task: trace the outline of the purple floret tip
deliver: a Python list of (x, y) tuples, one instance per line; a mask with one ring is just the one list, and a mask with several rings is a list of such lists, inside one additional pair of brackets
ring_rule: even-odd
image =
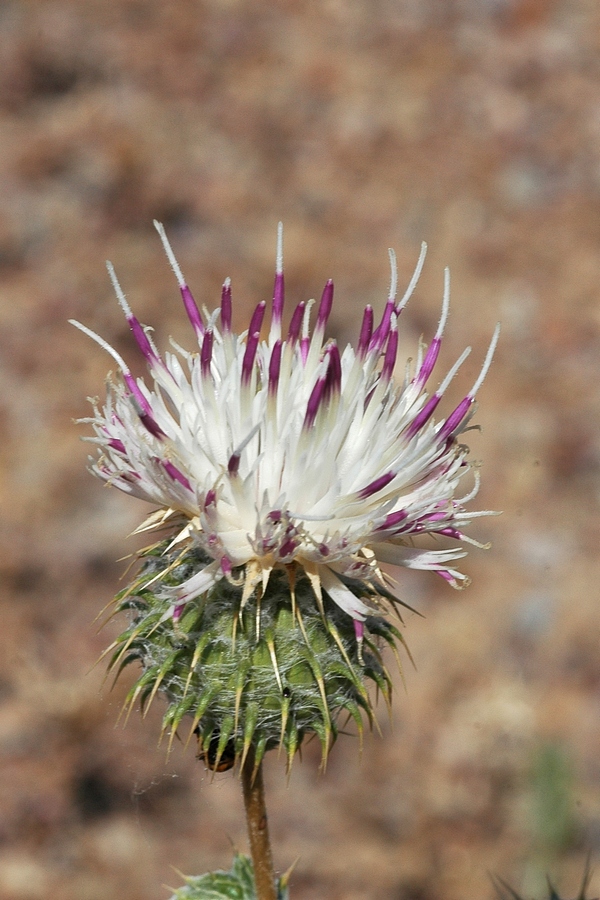
[(204, 333), (204, 326), (198, 308), (190, 290), (187, 285), (181, 285), (180, 290), (187, 315), (192, 325), (197, 333), (202, 334)]
[(126, 449), (124, 443), (119, 439), (112, 438), (108, 440), (109, 446), (113, 449), (121, 453), (126, 454)]
[(441, 343), (441, 338), (434, 338), (428, 349), (424, 360), (422, 364), (416, 379), (419, 385), (423, 385), (426, 383), (432, 372), (439, 354)]
[(212, 356), (214, 335), (212, 331), (208, 330), (204, 333), (201, 350), (201, 369), (202, 375), (206, 377), (210, 374), (210, 368)]
[(301, 301), (296, 307), (292, 316), (288, 332), (288, 342), (292, 345), (296, 343), (300, 334), (306, 302)]
[(155, 363), (158, 359), (158, 357), (138, 319), (134, 316), (127, 317), (130, 328), (138, 346), (149, 364)]
[(252, 371), (254, 364), (259, 341), (259, 332), (249, 334), (242, 364), (241, 381), (242, 385), (248, 385), (250, 382)]
[(391, 320), (391, 316), (395, 309), (393, 300), (388, 300), (385, 307), (381, 322), (377, 329), (373, 332), (368, 348), (370, 351), (375, 350), (380, 351), (384, 345), (390, 330)]
[(439, 441), (443, 441), (452, 435), (462, 422), (470, 408), (473, 401), (473, 396), (467, 396), (461, 401), (455, 409), (448, 417), (440, 429), (438, 436)]
[(166, 437), (165, 433), (150, 415), (146, 413), (140, 413), (140, 420), (151, 435), (161, 440)]
[(172, 616), (174, 623), (177, 623), (180, 619), (182, 615), (185, 608), (186, 603), (179, 603), (174, 606)]
[(404, 510), (401, 510), (388, 514), (381, 525), (377, 529), (377, 531), (384, 531), (394, 528), (407, 519), (407, 512)]
[(268, 389), (270, 395), (276, 395), (279, 381), (281, 361), (282, 344), (281, 340), (277, 340), (273, 347), (269, 365), (269, 376)]
[(192, 487), (188, 479), (174, 464), (167, 460), (162, 463), (166, 471), (172, 478), (182, 484), (188, 490), (192, 491)]
[(276, 274), (275, 278), (273, 298), (273, 322), (278, 324), (281, 323), (284, 304), (284, 295), (285, 289), (283, 272)]
[(311, 428), (316, 418), (319, 407), (323, 398), (326, 382), (326, 376), (323, 378), (319, 378), (316, 383), (311, 393), (307, 406), (303, 427), (305, 429)]
[(255, 309), (252, 315), (249, 327), (249, 336), (259, 333), (262, 326), (266, 305), (265, 301), (261, 301)]
[(228, 278), (223, 284), (221, 298), (221, 321), (224, 333), (228, 333), (231, 331), (232, 319), (232, 304), (231, 285)]
[(324, 330), (331, 312), (333, 301), (334, 285), (331, 279), (326, 282), (326, 284), (323, 291), (318, 311), (316, 327), (318, 329)]
[(441, 398), (438, 394), (433, 394), (427, 401), (421, 411), (416, 416), (410, 424), (406, 432), (407, 439), (412, 439), (427, 422), (435, 410)]
[(368, 348), (372, 336), (373, 326), (373, 308), (369, 305), (365, 307), (357, 349), (357, 355), (359, 358), (363, 358)]
[(228, 465), (228, 474), (231, 476), (237, 475), (239, 469), (240, 459), (239, 454), (234, 454), (229, 458)]
[(124, 380), (130, 392), (137, 402), (141, 411), (147, 414), (151, 414), (151, 407), (141, 391), (134, 378), (129, 372), (124, 372), (123, 375)]
[(307, 360), (310, 347), (310, 338), (306, 337), (300, 339), (300, 345), (301, 359), (304, 366)]
[(361, 499), (365, 499), (373, 495), (387, 486), (395, 477), (397, 473), (391, 472), (387, 472), (359, 491), (358, 495)]
[(325, 380), (325, 399), (329, 399), (334, 394), (339, 394), (341, 390), (341, 381), (342, 371), (339, 350), (336, 344), (331, 344), (328, 348), (328, 367)]
[(398, 333), (396, 329), (393, 329), (390, 333), (388, 343), (385, 354), (382, 375), (384, 379), (389, 380), (391, 379), (396, 361), (398, 345)]

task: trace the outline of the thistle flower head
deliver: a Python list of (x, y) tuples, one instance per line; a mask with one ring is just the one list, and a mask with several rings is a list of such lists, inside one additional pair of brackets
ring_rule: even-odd
[[(310, 579), (318, 604), (323, 591), (357, 623), (357, 635), (386, 581), (380, 563), (435, 571), (455, 588), (466, 581), (453, 562), (464, 555), (465, 527), (476, 513), (466, 512), (465, 503), (474, 496), (456, 497), (458, 486), (468, 470), (467, 449), (456, 440), (470, 419), (476, 394), (491, 361), (497, 337), (496, 330), (479, 378), (450, 414), (436, 421), (433, 415), (454, 374), (469, 353), (469, 347), (431, 395), (425, 392), (438, 355), (449, 304), (449, 280), (447, 271), (440, 324), (426, 352), (419, 347), (415, 366), (398, 387), (392, 379), (397, 355), (399, 317), (416, 284), (424, 260), (425, 246), (407, 291), (399, 301), (396, 296), (396, 268), (393, 253), (390, 295), (376, 328), (371, 307), (365, 309), (357, 346), (341, 349), (325, 335), (333, 300), (333, 282), (326, 283), (310, 333), (312, 301), (296, 305), (286, 334), (282, 330), (284, 287), (280, 225), (275, 282), (268, 332), (262, 337), (267, 303), (261, 301), (254, 310), (247, 330), (238, 335), (231, 330), (231, 283), (224, 281), (220, 309), (201, 314), (184, 280), (162, 227), (155, 223), (179, 283), (198, 346), (192, 353), (179, 348), (161, 356), (148, 332), (132, 312), (109, 264), (109, 273), (131, 329), (150, 371), (151, 383), (134, 378), (122, 357), (96, 334), (74, 321), (112, 355), (121, 371), (109, 381), (107, 404), (91, 419), (100, 453), (91, 470), (105, 481), (160, 508), (141, 527), (149, 529), (171, 525), (176, 545), (201, 546), (211, 561), (169, 593), (174, 616), (237, 568), (243, 571), (245, 603), (258, 585), (264, 593), (275, 567), (300, 567)], [(412, 538), (428, 534), (450, 538), (457, 544), (451, 549), (415, 549)], [(346, 585), (348, 577), (361, 584), (360, 596)]]
[[(144, 669), (129, 698), (147, 701), (160, 689), (170, 701), (164, 724), (174, 734), (183, 716), (191, 715), (207, 759), (239, 758), (253, 745), (257, 757), (280, 742), (290, 760), (306, 732), (318, 733), (326, 757), (337, 713), (344, 709), (359, 724), (362, 710), (372, 717), (363, 677), (373, 680), (389, 697), (390, 681), (376, 644), (402, 642), (400, 633), (376, 614), (395, 599), (383, 564), (434, 571), (456, 588), (467, 580), (453, 565), (465, 552), (465, 528), (475, 515), (464, 507), (477, 491), (478, 475), (464, 497), (458, 496), (459, 484), (469, 470), (467, 448), (458, 441), (473, 412), (475, 396), (488, 370), (499, 333), (496, 329), (476, 383), (445, 418), (435, 419), (436, 408), (470, 349), (465, 351), (431, 394), (425, 390), (438, 357), (449, 305), (449, 277), (446, 273), (440, 323), (428, 347), (418, 346), (415, 363), (398, 386), (393, 379), (398, 347), (398, 319), (417, 282), (425, 257), (425, 245), (405, 294), (398, 300), (395, 256), (390, 250), (392, 273), (389, 296), (377, 325), (372, 307), (366, 306), (356, 346), (341, 348), (325, 334), (333, 303), (333, 283), (328, 280), (314, 314), (312, 301), (297, 303), (283, 331), (284, 282), (280, 225), (273, 299), (268, 313), (264, 300), (256, 306), (246, 331), (233, 333), (230, 281), (223, 283), (220, 309), (199, 312), (161, 225), (155, 223), (177, 280), (198, 347), (160, 354), (150, 335), (131, 310), (110, 264), (108, 272), (151, 379), (135, 378), (118, 352), (84, 325), (73, 323), (110, 353), (120, 370), (108, 380), (108, 397), (103, 409), (96, 404), (91, 422), (99, 452), (91, 470), (102, 480), (157, 507), (138, 530), (162, 532), (162, 539), (146, 554), (140, 577), (117, 600), (131, 611), (131, 625), (115, 643), (112, 664), (119, 669), (136, 658)], [(445, 549), (415, 546), (414, 538), (445, 537), (455, 545)]]

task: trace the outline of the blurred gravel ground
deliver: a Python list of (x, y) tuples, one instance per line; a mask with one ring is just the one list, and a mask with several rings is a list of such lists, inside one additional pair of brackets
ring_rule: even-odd
[[(97, 0), (0, 2), (0, 595), (3, 650), (0, 656), (0, 896), (5, 900), (161, 900), (184, 873), (230, 866), (230, 842), (245, 847), (238, 783), (227, 774), (211, 780), (179, 745), (168, 762), (157, 747), (159, 701), (143, 723), (133, 714), (126, 729), (114, 728), (127, 680), (110, 693), (94, 661), (114, 633), (113, 624), (97, 635), (93, 619), (115, 591), (135, 542), (124, 539), (143, 515), (142, 505), (104, 489), (85, 472), (86, 449), (70, 419), (88, 414), (85, 397), (102, 393), (108, 358), (65, 322), (74, 316), (100, 332), (131, 360), (136, 355), (110, 289), (103, 262), (110, 257), (140, 319), (155, 326), (158, 341), (189, 339), (177, 291), (151, 222), (163, 220), (195, 296), (213, 307), (225, 276), (232, 276), (237, 324), (272, 287), (276, 222), (285, 221), (286, 287), (294, 300), (315, 296), (329, 276), (337, 283), (333, 327), (341, 341), (355, 336), (364, 303), (383, 306), (388, 282), (387, 246), (396, 247), (402, 279), (409, 279), (422, 238), (431, 245), (426, 270), (402, 322), (403, 348), (410, 355), (421, 333), (430, 338), (439, 313), (444, 265), (452, 269), (453, 303), (440, 372), (471, 342), (475, 352), (455, 385), (455, 399), (471, 384), (497, 318), (504, 324), (497, 359), (483, 389), (472, 453), (484, 461), (480, 506), (505, 511), (471, 530), (494, 549), (472, 552), (466, 564), (474, 584), (458, 596), (432, 576), (403, 577), (403, 595), (427, 617), (407, 620), (407, 637), (419, 671), (406, 670), (406, 693), (399, 680), (392, 731), (381, 713), (383, 737), (368, 738), (360, 763), (355, 738), (341, 738), (325, 776), (317, 774), (318, 750), (308, 747), (288, 782), (276, 757), (266, 766), (276, 860), (282, 871), (300, 854), (292, 884), (293, 900), (485, 900), (494, 896), (487, 872), (495, 872), (527, 894), (541, 896), (546, 868), (567, 896), (575, 894), (588, 850), (600, 851), (600, 517), (600, 7), (596, 0), (325, 0), (321, 2)], [(600, 893), (598, 871), (589, 896)]]

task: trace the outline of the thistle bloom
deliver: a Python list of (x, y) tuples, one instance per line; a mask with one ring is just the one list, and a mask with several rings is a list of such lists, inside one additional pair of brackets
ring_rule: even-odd
[[(160, 355), (147, 329), (134, 316), (109, 264), (109, 274), (134, 337), (148, 365), (152, 383), (134, 377), (122, 357), (100, 337), (78, 322), (72, 322), (110, 353), (121, 370), (108, 380), (108, 397), (103, 410), (94, 405), (92, 422), (100, 455), (91, 468), (99, 478), (158, 507), (139, 530), (169, 527), (175, 537), (171, 546), (200, 546), (211, 560), (180, 585), (162, 588), (170, 600), (170, 612), (177, 621), (188, 603), (205, 594), (222, 578), (243, 585), (242, 608), (257, 588), (264, 592), (275, 567), (287, 567), (292, 591), (296, 566), (307, 574), (319, 606), (324, 592), (351, 617), (360, 643), (365, 618), (374, 611), (389, 582), (380, 564), (435, 571), (455, 588), (467, 580), (452, 564), (466, 553), (464, 527), (481, 512), (466, 512), (465, 505), (477, 492), (478, 478), (467, 496), (456, 497), (458, 485), (470, 468), (465, 447), (457, 441), (473, 413), (475, 396), (490, 365), (498, 335), (496, 328), (480, 373), (471, 390), (445, 418), (433, 418), (439, 402), (471, 348), (466, 349), (432, 394), (425, 391), (439, 353), (449, 305), (449, 278), (447, 270), (440, 323), (429, 347), (419, 346), (414, 367), (398, 387), (393, 380), (398, 344), (398, 319), (416, 284), (424, 261), (425, 244), (405, 295), (398, 301), (395, 256), (390, 250), (392, 270), (390, 294), (377, 327), (371, 306), (365, 308), (357, 346), (343, 349), (324, 337), (333, 302), (333, 282), (325, 284), (311, 335), (310, 324), (313, 301), (297, 303), (286, 334), (282, 329), (284, 290), (281, 225), (278, 234), (276, 273), (268, 333), (261, 339), (267, 303), (258, 303), (246, 332), (233, 333), (230, 279), (223, 284), (220, 309), (200, 314), (161, 225), (155, 223), (177, 280), (199, 348), (190, 353), (174, 345), (175, 352)], [(428, 534), (448, 538), (456, 544), (448, 549), (416, 548), (413, 539)]]

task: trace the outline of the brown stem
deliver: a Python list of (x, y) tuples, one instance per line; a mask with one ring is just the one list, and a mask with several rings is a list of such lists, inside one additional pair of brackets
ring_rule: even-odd
[(251, 749), (245, 759), (241, 774), (251, 854), (253, 863), (257, 900), (277, 900), (277, 894), (270, 842), (269, 838), (262, 772), (262, 761), (255, 772), (255, 761), (254, 754)]

